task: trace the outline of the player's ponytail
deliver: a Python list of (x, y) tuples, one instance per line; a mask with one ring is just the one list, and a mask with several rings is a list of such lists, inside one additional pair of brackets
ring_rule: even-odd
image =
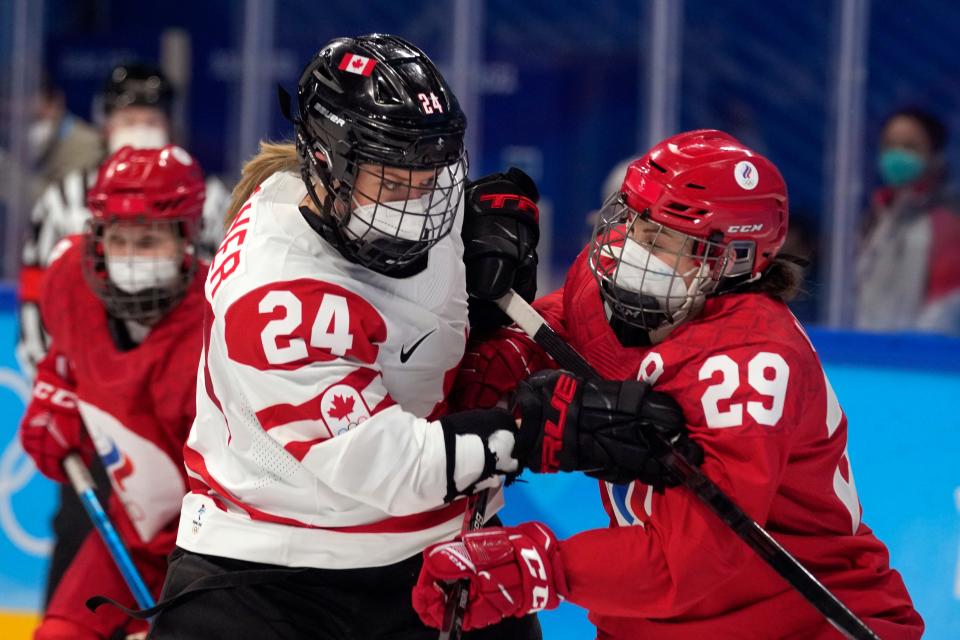
[(277, 142), (261, 141), (259, 153), (248, 161), (243, 167), (241, 179), (232, 191), (231, 198), (225, 220), (225, 226), (229, 227), (241, 207), (249, 198), (255, 188), (273, 174), (282, 171), (299, 171), (299, 162), (295, 145), (289, 142)]
[(803, 292), (804, 266), (805, 261), (785, 255), (777, 255), (763, 273), (762, 277), (758, 280), (737, 287), (733, 290), (740, 293), (761, 293), (787, 303)]

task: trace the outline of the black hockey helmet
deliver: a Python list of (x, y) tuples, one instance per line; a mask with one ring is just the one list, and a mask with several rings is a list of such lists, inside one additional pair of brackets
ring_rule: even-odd
[(139, 62), (129, 62), (113, 67), (103, 87), (101, 96), (104, 115), (110, 115), (114, 110), (129, 106), (141, 106), (158, 108), (164, 111), (169, 117), (172, 111), (175, 94), (173, 86), (158, 66)]
[[(329, 42), (313, 57), (300, 78), (298, 89), (299, 118), (295, 120), (296, 140), (303, 178), (320, 215), (319, 232), (349, 259), (385, 274), (402, 275), (425, 263), (427, 251), (451, 231), (462, 194), (467, 166), (463, 140), (466, 121), (455, 96), (435, 65), (418, 47), (397, 36), (374, 34), (352, 38), (338, 38)], [(318, 194), (318, 183), (326, 194)]]

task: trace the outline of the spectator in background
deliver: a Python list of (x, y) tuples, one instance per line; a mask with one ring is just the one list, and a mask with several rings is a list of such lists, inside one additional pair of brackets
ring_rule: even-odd
[(855, 326), (860, 329), (886, 331), (926, 331), (960, 335), (960, 225), (957, 201), (946, 193), (947, 169), (944, 157), (947, 135), (946, 127), (939, 119), (922, 109), (908, 107), (897, 110), (885, 120), (881, 130), (877, 166), (883, 185), (875, 191), (863, 229), (856, 265), (857, 288)]
[(32, 121), (27, 132), (28, 147), (33, 174), (30, 187), (30, 203), (35, 202), (46, 188), (73, 171), (97, 166), (102, 158), (102, 147), (100, 137), (96, 130), (78, 117), (67, 111), (62, 90), (54, 85), (49, 75), (44, 73), (36, 95), (32, 101), (31, 108)]
[[(53, 253), (39, 302), (52, 338), (46, 357), (40, 362), (32, 396), (21, 424), (19, 441), (44, 476), (68, 486), (62, 462), (72, 453), (78, 453), (88, 462), (102, 455), (114, 494), (103, 504), (148, 588), (157, 596), (166, 571), (166, 556), (173, 550), (182, 495), (188, 490), (182, 450), (195, 413), (196, 371), (201, 352), (206, 264), (195, 258), (194, 245), (204, 203), (204, 177), (198, 163), (181, 147), (169, 144), (161, 149), (122, 148), (105, 161), (87, 199), (94, 216), (85, 234), (66, 237)], [(147, 630), (144, 621), (133, 622), (117, 609), (105, 609), (94, 615), (83, 603), (100, 592), (131, 606), (134, 600), (99, 535), (87, 532), (48, 602), (33, 640), (99, 640), (126, 638), (128, 633)]]

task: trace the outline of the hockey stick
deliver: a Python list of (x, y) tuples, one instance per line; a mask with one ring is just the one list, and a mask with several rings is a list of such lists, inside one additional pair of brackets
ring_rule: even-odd
[(94, 492), (95, 484), (87, 468), (78, 453), (71, 453), (65, 458), (63, 465), (70, 482), (83, 505), (91, 521), (97, 530), (121, 574), (140, 608), (145, 609), (153, 607), (155, 603), (151, 594), (139, 573), (129, 553)]
[[(460, 640), (462, 632), (462, 627), (468, 601), (469, 591), (469, 579), (463, 579), (456, 582), (449, 593), (438, 640)], [(470, 496), (466, 510), (461, 534), (480, 529), (483, 524), (483, 520), (491, 488)]]
[[(855, 640), (879, 640), (878, 636), (805, 568), (764, 529), (743, 512), (738, 505), (701, 471), (676, 452), (666, 440), (654, 435), (658, 440), (657, 445), (666, 452), (661, 460), (665, 467), (690, 490), (752, 549), (808, 601), (839, 631), (846, 637)], [(602, 378), (579, 353), (559, 336), (546, 322), (543, 317), (515, 292), (511, 291), (496, 301), (501, 309), (529, 336), (542, 347), (563, 367), (584, 378), (596, 380)]]

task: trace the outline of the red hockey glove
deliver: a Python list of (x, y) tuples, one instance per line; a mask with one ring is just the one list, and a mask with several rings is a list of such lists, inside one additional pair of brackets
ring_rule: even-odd
[(62, 467), (63, 460), (72, 451), (78, 451), (88, 465), (94, 454), (92, 442), (86, 432), (79, 414), (75, 394), (65, 386), (64, 381), (48, 371), (40, 369), (33, 387), (32, 397), (21, 423), (20, 434), (21, 445), (44, 475), (58, 482), (68, 482)]
[(518, 383), (537, 371), (555, 366), (542, 349), (521, 331), (513, 328), (499, 329), (488, 339), (481, 342), (471, 340), (462, 361), (451, 393), (450, 404), (455, 410), (482, 409), (492, 408), (516, 389)]
[(567, 592), (558, 541), (552, 532), (542, 523), (532, 522), (513, 527), (485, 529), (465, 534), (461, 540), (433, 545), (424, 550), (424, 564), (413, 592), (413, 605), (423, 622), (428, 626), (439, 628), (442, 622), (450, 584), (464, 578), (470, 579), (469, 598), (463, 626), (464, 630), (480, 628), (493, 624), (508, 616), (521, 617), (538, 611), (557, 607)]

